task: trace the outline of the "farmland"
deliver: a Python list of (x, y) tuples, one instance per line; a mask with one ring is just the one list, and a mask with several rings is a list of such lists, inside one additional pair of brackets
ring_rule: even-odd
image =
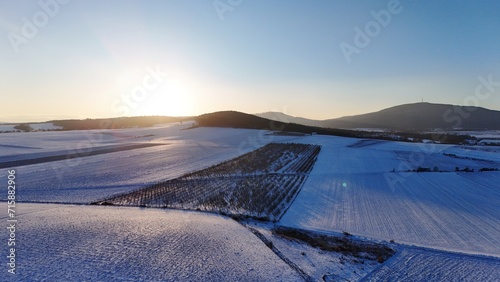
[[(480, 171), (483, 167), (500, 168), (499, 147), (418, 144), (326, 136), (275, 135), (265, 131), (222, 128), (204, 128), (186, 129), (189, 125), (172, 124), (155, 127), (95, 131), (12, 133), (5, 134), (0, 142), (1, 162), (23, 161), (16, 169), (19, 224), (19, 281), (60, 279), (73, 280), (139, 280), (146, 277), (150, 280), (217, 280), (300, 281), (306, 278), (356, 281), (415, 280), (435, 280), (496, 281), (500, 275), (496, 269), (500, 254), (499, 171)], [(315, 242), (308, 243), (275, 231), (289, 228), (340, 239), (355, 245), (387, 246), (396, 251), (395, 255), (382, 263), (361, 253), (331, 252)], [(37, 158), (66, 156), (60, 160), (36, 163)], [(440, 167), (438, 171), (417, 172), (418, 167)], [(261, 240), (252, 234), (252, 229), (260, 232), (269, 242)], [(7, 169), (0, 169), (0, 178), (5, 179)], [(5, 206), (6, 195), (2, 193), (0, 206)], [(97, 203), (111, 206), (87, 205)]]
[(217, 215), (180, 211), (123, 207), (108, 207), (47, 204), (21, 204), (18, 208), (20, 213), (18, 219), (23, 227), (18, 231), (19, 243), (17, 250), (18, 264), (17, 275), (9, 277), (5, 270), (0, 275), (1, 281), (183, 281), (235, 281), (243, 279), (250, 281), (302, 281), (298, 274), (281, 260), (248, 230), (231, 219)]
[[(301, 192), (279, 224), (294, 227), (313, 230), (346, 232), (372, 238), (446, 250), (496, 256), (500, 256), (500, 209), (500, 192), (497, 180), (500, 172), (478, 172), (478, 168), (483, 166), (487, 159), (489, 166), (500, 167), (499, 163), (495, 161), (497, 152), (467, 151), (457, 146), (435, 145), (433, 151), (422, 151), (419, 145), (388, 142), (377, 143), (362, 147), (348, 147), (360, 141), (346, 139), (335, 141), (318, 137), (310, 143), (322, 144), (323, 148), (315, 166)], [(444, 165), (451, 167), (473, 167), (476, 172), (431, 172), (427, 173), (405, 172), (390, 172), (401, 164), (411, 169), (423, 164), (442, 164), (434, 161), (445, 157), (449, 162)], [(481, 154), (481, 160), (451, 158), (442, 155), (449, 150), (461, 155), (472, 154)], [(410, 164), (408, 156), (419, 156), (420, 164)], [(347, 160), (354, 155), (355, 159)]]
[[(193, 130), (185, 130), (188, 125), (170, 124), (151, 128), (108, 130), (101, 130), (53, 132), (15, 133), (3, 134), (0, 144), (1, 161), (30, 160), (46, 156), (61, 155), (61, 148), (72, 153), (79, 153), (81, 157), (37, 164), (26, 165), (17, 167), (17, 172), (23, 179), (23, 185), (18, 194), (19, 200), (26, 202), (72, 203), (85, 204), (143, 188), (149, 185), (176, 178), (191, 172), (201, 170), (221, 162), (237, 157), (274, 141), (288, 141), (291, 137), (273, 136), (265, 136), (262, 131), (230, 129), (210, 129), (200, 128)], [(162, 145), (97, 155), (88, 155), (88, 151), (108, 146), (121, 147), (131, 143), (158, 144)], [(7, 169), (0, 169), (0, 179), (7, 175)], [(0, 199), (5, 200), (7, 195), (1, 194)]]
[(307, 175), (310, 171), (320, 151), (320, 146), (286, 143), (272, 143), (234, 159), (222, 163), (196, 172), (190, 173), (178, 178), (150, 186), (143, 189), (97, 202), (97, 204), (142, 206), (151, 207), (164, 207), (184, 209), (196, 209), (208, 211), (214, 211), (229, 214), (249, 216), (269, 220), (278, 220), (299, 191)]
[(386, 264), (382, 266), (360, 281), (465, 281), (497, 281), (500, 276), (500, 259), (494, 259), (477, 256), (472, 256), (460, 254), (453, 254), (442, 252), (412, 248), (402, 250)]

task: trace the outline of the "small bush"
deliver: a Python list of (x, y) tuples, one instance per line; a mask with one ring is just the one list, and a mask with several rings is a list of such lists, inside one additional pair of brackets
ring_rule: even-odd
[(498, 171), (498, 168), (481, 168), (479, 171), (481, 172), (490, 171)]
[(421, 167), (419, 166), (416, 171), (419, 172), (430, 172), (431, 170), (430, 168), (426, 167)]

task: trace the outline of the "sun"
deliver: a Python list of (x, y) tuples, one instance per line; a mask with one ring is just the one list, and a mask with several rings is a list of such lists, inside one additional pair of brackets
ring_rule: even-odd
[(193, 104), (192, 95), (188, 89), (179, 80), (169, 79), (163, 82), (155, 89), (148, 91), (147, 96), (143, 101), (139, 102), (135, 109), (132, 111), (134, 115), (144, 115), (148, 116), (152, 115), (173, 116), (188, 116), (192, 112)]

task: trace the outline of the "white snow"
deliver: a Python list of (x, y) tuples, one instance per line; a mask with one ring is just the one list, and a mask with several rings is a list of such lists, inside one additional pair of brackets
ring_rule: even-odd
[(480, 281), (484, 282), (491, 281), (497, 281), (500, 277), (500, 259), (482, 257), (457, 254), (410, 248), (407, 248), (398, 253), (385, 264), (365, 278), (361, 281), (466, 281), (475, 282)]
[[(184, 130), (187, 126), (175, 123), (148, 128), (53, 132), (9, 133), (0, 135), (0, 161), (25, 160), (74, 152), (82, 154), (81, 158), (21, 166), (16, 168), (16, 195), (19, 201), (59, 203), (89, 203), (180, 176), (241, 155), (272, 142), (292, 142), (321, 145), (322, 149), (312, 171), (294, 202), (278, 224), (285, 226), (335, 233), (344, 231), (367, 238), (403, 243), (403, 250), (370, 275), (367, 281), (402, 280), (451, 280), (488, 281), (500, 279), (498, 271), (500, 246), (500, 171), (477, 172), (480, 168), (500, 168), (500, 148), (493, 146), (463, 146), (394, 142), (313, 135), (305, 137), (265, 135), (265, 131), (221, 128), (200, 128)], [(22, 203), (18, 205), (19, 229), (19, 281), (32, 280), (130, 280), (192, 280), (295, 281), (301, 278), (245, 228), (224, 217), (202, 213), (155, 209)], [(365, 269), (347, 265), (339, 269), (339, 254), (325, 254), (286, 240), (274, 238), (277, 247), (312, 276), (319, 278), (325, 271), (350, 280), (359, 280), (375, 267), (366, 265)], [(163, 144), (157, 146), (85, 157), (85, 149), (132, 144)], [(420, 167), (438, 168), (445, 172), (406, 172)], [(473, 168), (476, 172), (454, 172), (455, 168)], [(421, 250), (407, 245), (421, 246), (443, 251)], [(486, 255), (485, 257), (462, 254), (450, 254), (444, 251)], [(0, 179), (6, 179), (7, 169), (0, 169)], [(0, 202), (0, 208), (6, 210), (5, 202)], [(0, 199), (7, 200), (5, 192)], [(6, 221), (6, 212), (0, 218)]]
[[(425, 246), (441, 249), (500, 256), (500, 182), (494, 180), (499, 178), (500, 172), (465, 173), (445, 172), (416, 173), (412, 172), (389, 172), (394, 168), (408, 162), (411, 155), (416, 156), (420, 154), (423, 159), (421, 165), (434, 163), (443, 168), (463, 167), (470, 164), (471, 160), (447, 157), (442, 155), (442, 151), (450, 151), (463, 155), (472, 154), (459, 146), (438, 145), (432, 150), (424, 149), (417, 144), (393, 142), (376, 142), (366, 146), (353, 146), (353, 139), (329, 137), (311, 137), (312, 141), (304, 138), (304, 142), (320, 143), (323, 147), (312, 172), (298, 196), (280, 222), (281, 225), (306, 229), (339, 232), (343, 231), (371, 238), (390, 240), (407, 244)], [(490, 166), (499, 167), (497, 152), (475, 152), (475, 156), (481, 155), (482, 159), (488, 160)], [(444, 158), (449, 158), (448, 164), (440, 161)]]
[(336, 281), (358, 281), (380, 266), (380, 263), (372, 260), (363, 259), (337, 252), (324, 251), (318, 248), (313, 247), (306, 243), (298, 240), (277, 235), (271, 232), (272, 226), (267, 226), (261, 223), (250, 222), (246, 224), (257, 230), (269, 240), (273, 242), (273, 247), (277, 249), (280, 253), (295, 264), (301, 269), (310, 277), (317, 281), (323, 281), (324, 276), (334, 277)]
[(485, 131), (460, 131), (450, 132), (448, 133), (454, 134), (458, 134), (469, 135), (473, 136), (477, 138), (496, 138), (496, 139), (500, 138), (500, 130), (487, 130)]
[(14, 129), (15, 124), (0, 124), (0, 132), (7, 131), (14, 131), (17, 129)]
[(3, 270), (0, 275), (0, 281), (209, 281), (302, 281), (297, 273), (275, 255), (267, 246), (244, 227), (230, 219), (216, 215), (168, 210), (113, 207), (83, 206), (44, 204), (20, 204), (17, 208), (19, 212), (16, 249), (17, 265), (17, 272), (15, 276)]
[(500, 145), (500, 139), (483, 139), (477, 143), (480, 145), (496, 145), (496, 146)]
[[(52, 130), (61, 129), (64, 127), (58, 126), (56, 126), (52, 123), (47, 123), (49, 122), (45, 123), (28, 123), (29, 126), (34, 130)], [(17, 129), (13, 128), (18, 124), (1, 124), (0, 127), (0, 132), (5, 131), (16, 131)]]
[[(94, 147), (115, 144), (119, 145), (133, 142), (158, 143), (165, 145), (71, 159), (18, 167), (17, 174), (20, 182), (18, 196), (20, 201), (63, 203), (87, 203), (104, 199), (114, 195), (131, 191), (156, 183), (183, 175), (241, 155), (276, 140), (287, 140), (291, 137), (275, 136), (264, 136), (263, 132), (256, 130), (245, 130), (218, 128), (199, 128), (186, 130), (176, 124), (162, 127), (142, 128), (101, 132), (96, 131), (18, 133), (5, 135), (12, 138), (0, 141), (0, 150), (1, 144), (25, 146), (41, 146), (45, 152), (41, 155), (56, 155), (68, 147), (74, 152), (80, 142), (88, 142), (88, 140), (100, 140), (100, 142), (88, 143)], [(38, 151), (34, 149), (11, 148), (3, 150), (20, 151)], [(23, 159), (29, 158), (40, 154), (20, 153)], [(2, 157), (2, 161), (20, 159), (19, 155), (11, 155), (11, 159)], [(6, 176), (8, 169), (0, 169), (0, 180)], [(33, 134), (33, 139), (23, 139), (19, 137)], [(0, 195), (0, 199), (6, 200), (6, 194)], [(133, 138), (138, 136), (147, 136), (140, 138)]]
[(160, 127), (142, 128), (90, 130), (39, 132), (10, 133), (0, 135), (0, 156), (2, 156), (2, 160), (19, 159), (29, 159), (36, 156), (37, 157), (56, 154), (63, 151), (83, 152), (89, 148), (136, 142), (150, 142), (156, 139), (160, 139), (159, 142), (168, 137), (175, 138), (183, 127), (171, 124)]

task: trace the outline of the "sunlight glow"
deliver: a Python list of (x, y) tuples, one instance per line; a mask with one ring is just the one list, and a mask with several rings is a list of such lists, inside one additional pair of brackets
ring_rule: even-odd
[(131, 110), (133, 115), (152, 115), (175, 116), (186, 116), (192, 114), (193, 104), (192, 95), (189, 90), (184, 87), (183, 83), (178, 79), (170, 78), (160, 84), (158, 88), (148, 93), (147, 97), (144, 101), (140, 102), (136, 109)]

